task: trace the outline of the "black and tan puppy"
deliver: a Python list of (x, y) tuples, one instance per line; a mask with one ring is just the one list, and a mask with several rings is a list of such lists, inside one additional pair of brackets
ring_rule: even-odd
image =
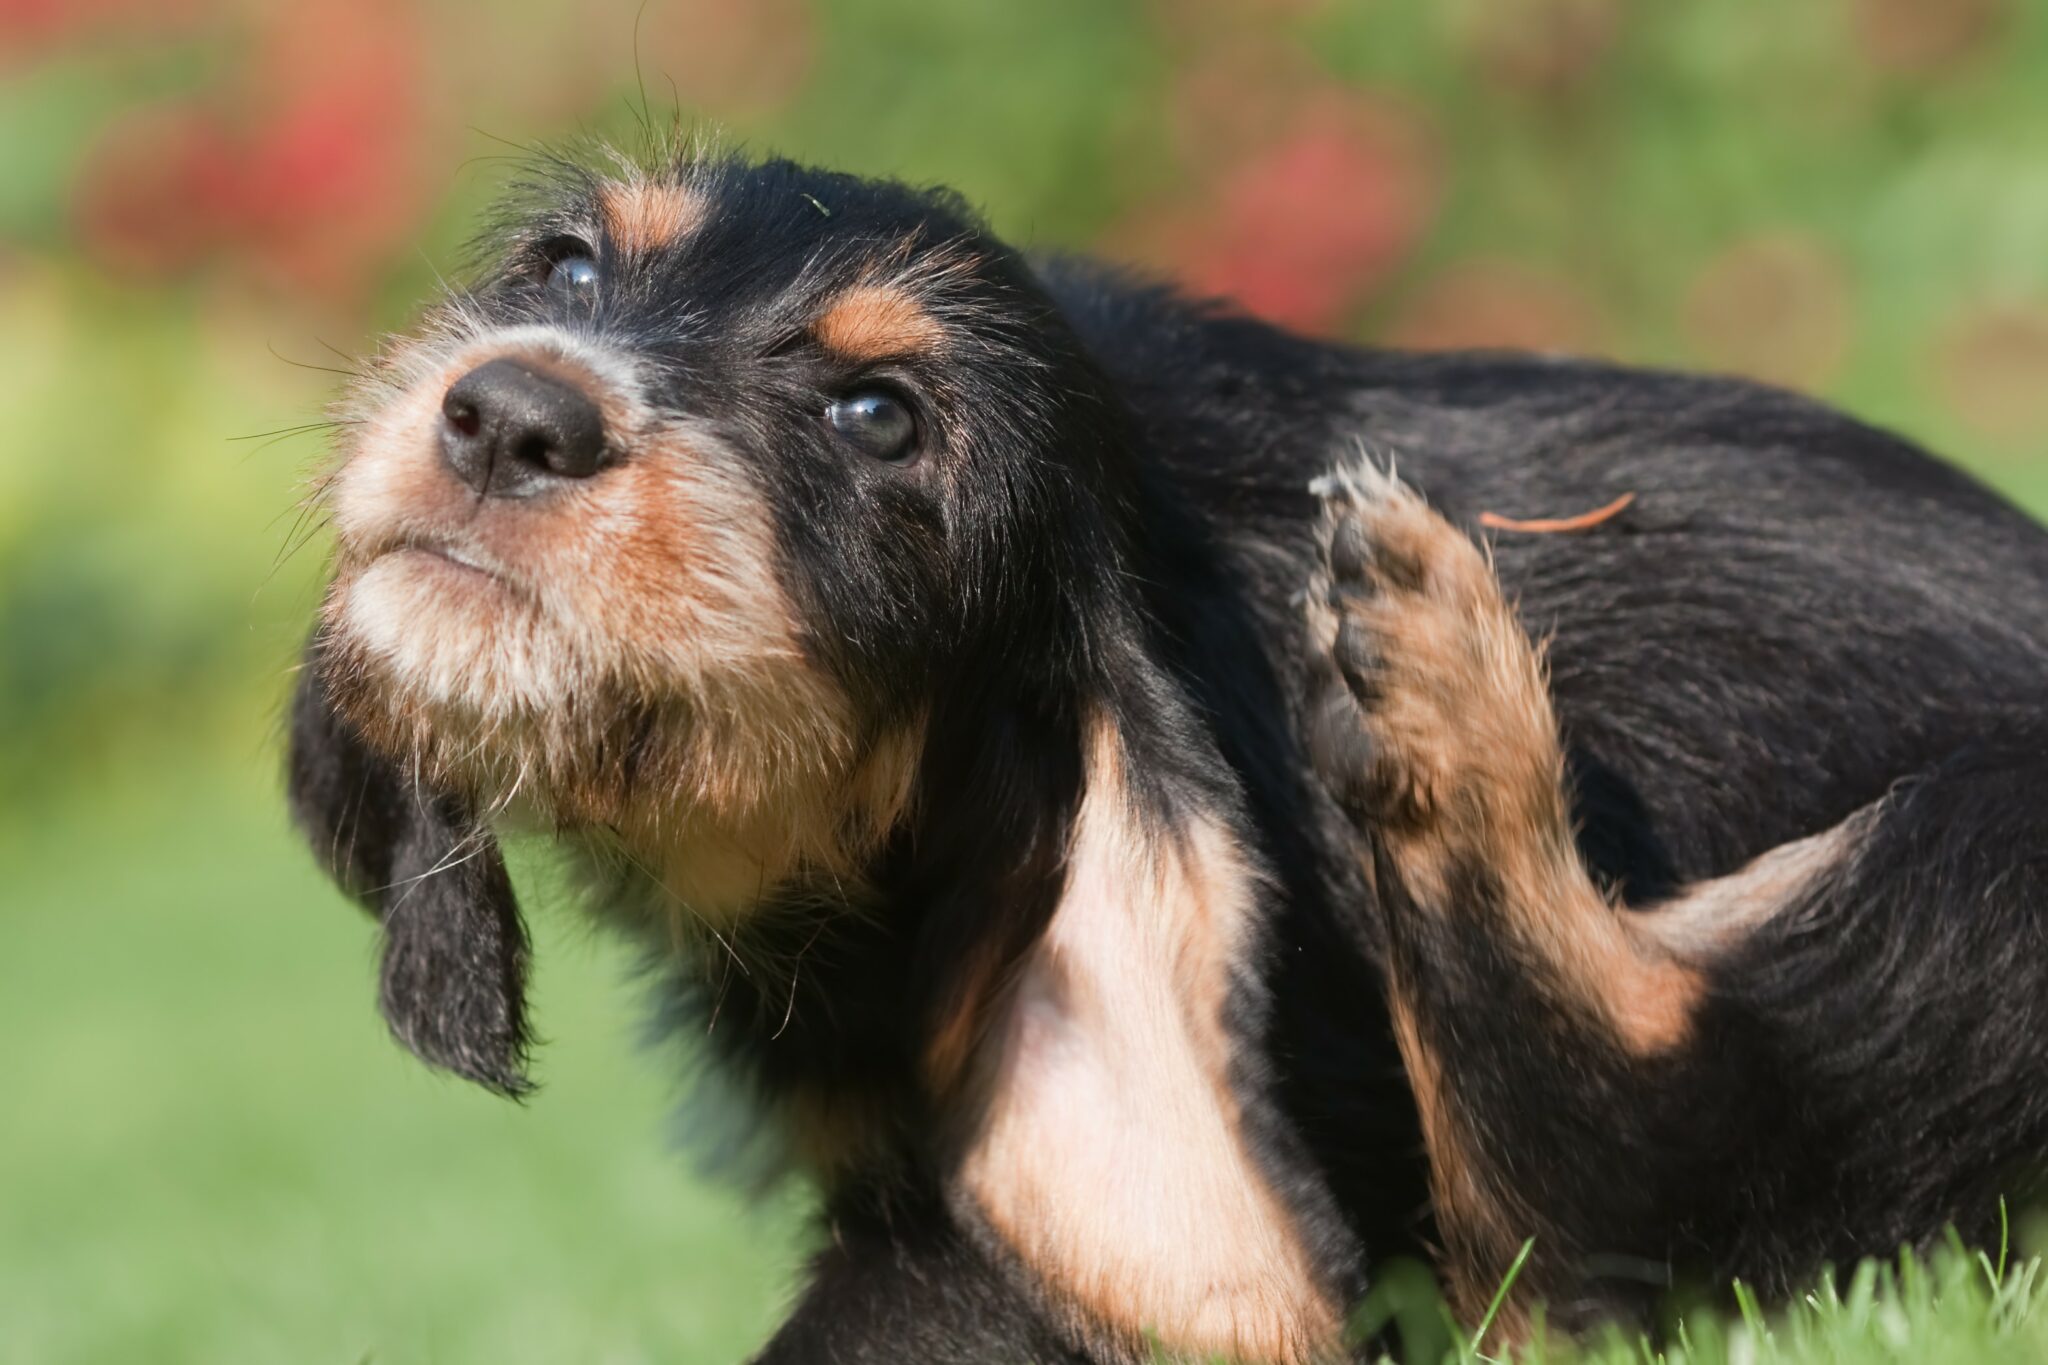
[[(778, 164), (689, 159), (616, 176), (559, 166), (509, 204), (479, 279), (376, 361), (322, 494), (337, 535), (336, 569), (293, 713), (293, 807), (329, 869), (384, 922), (383, 1010), (424, 1058), (510, 1094), (525, 1089), (524, 934), (492, 830), (542, 829), (592, 870), (597, 907), (665, 963), (673, 1004), (759, 1106), (763, 1140), (821, 1185), (831, 1232), (769, 1361), (1123, 1362), (1151, 1349), (1269, 1363), (1333, 1360), (1372, 1256), (1439, 1243), (1455, 1290), (1483, 1298), (1523, 1236), (1539, 1239), (1527, 1290), (1574, 1316), (1636, 1308), (1678, 1273), (1745, 1274), (1776, 1287), (1823, 1261), (1978, 1222), (2048, 1143), (2048, 1035), (2031, 1025), (2048, 980), (2036, 910), (2048, 833), (2031, 800), (2048, 760), (2033, 720), (2048, 637), (2048, 538), (1991, 495), (1901, 443), (1806, 402), (1744, 385), (1508, 357), (1412, 358), (1315, 344), (1076, 262), (1025, 262), (948, 197)], [(1634, 498), (1582, 534), (1502, 536), (1493, 577), (1464, 531), (1483, 512), (1570, 512)], [(1442, 516), (1373, 468), (1360, 448), (1393, 458)], [(1550, 637), (1547, 687), (1523, 630)]]

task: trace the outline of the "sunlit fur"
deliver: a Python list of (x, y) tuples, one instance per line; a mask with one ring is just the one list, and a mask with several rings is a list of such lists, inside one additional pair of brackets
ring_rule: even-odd
[[(1830, 826), (1633, 907), (1622, 902), (1573, 831), (1567, 751), (1541, 658), (1482, 549), (1387, 471), (1361, 459), (1324, 479), (1326, 554), (1303, 603), (1318, 651), (1310, 672), (1311, 755), (1352, 815), (1385, 930), (1387, 999), (1430, 1156), (1433, 1209), (1450, 1296), (1467, 1317), (1488, 1313), (1506, 1341), (1529, 1340), (1545, 1304), (1554, 1325), (1643, 1311), (1662, 1288), (1702, 1293), (1736, 1275), (1780, 1293), (1825, 1255), (1863, 1255), (1955, 1225), (1985, 1229), (1999, 1197), (2030, 1190), (2048, 1157), (2048, 1115), (2031, 1098), (2048, 1068), (2042, 1049), (2008, 1044), (2001, 990), (2038, 991), (2044, 908), (2036, 816), (1987, 818), (1986, 801), (2010, 801), (2042, 761), (2027, 728), (1987, 706), (1980, 736), (1883, 788)], [(1591, 532), (1562, 518), (1534, 534)]]
[[(1160, 829), (1132, 790), (1120, 734), (1099, 718), (1088, 731), (1087, 792), (1074, 825), (1063, 900), (1025, 961), (971, 1100), (960, 1175), (961, 1194), (1073, 1306), (1071, 1330), (1084, 1341), (1102, 1334), (1102, 1324), (1172, 1323), (1175, 1345), (1230, 1360), (1300, 1361), (1324, 1358), (1337, 1340), (1342, 1313), (1239, 1132), (1226, 1018), (1233, 977), (1251, 945), (1262, 882), (1229, 829), (1199, 817), (1179, 829)], [(1073, 1123), (1076, 1111), (1092, 1116), (1101, 1127)]]
[[(777, 470), (734, 449), (763, 439), (741, 411), (719, 425), (664, 402), (679, 348), (730, 341), (684, 307), (633, 307), (644, 283), (623, 273), (679, 248), (704, 214), (697, 176), (716, 182), (717, 167), (587, 184), (588, 209), (569, 211), (549, 229), (617, 243), (621, 310), (634, 309), (633, 331), (621, 337), (604, 317), (536, 320), (501, 288), (447, 299), (418, 336), (394, 342), (340, 407), (347, 439), (323, 488), (337, 539), (336, 572), (323, 613), (336, 697), (354, 722), (430, 784), (458, 788), (481, 806), (588, 836), (596, 848), (656, 881), (685, 920), (727, 924), (793, 876), (851, 879), (905, 807), (922, 733), (916, 717), (867, 710), (819, 665), (789, 591), (771, 509)], [(435, 446), (441, 396), (457, 376), (504, 355), (559, 373), (598, 398), (611, 438), (629, 455), (614, 476), (561, 492), (545, 508), (483, 503), (441, 467)], [(973, 267), (972, 254), (907, 233), (863, 250), (853, 293), (830, 288), (827, 259), (807, 260), (780, 287), (793, 323), (811, 303), (833, 338), (877, 340), (877, 324), (935, 332), (974, 306), (946, 298), (946, 284)], [(867, 308), (863, 331), (848, 321), (848, 305)]]
[[(345, 404), (347, 439), (322, 487), (338, 548), (313, 663), (324, 699), (389, 769), (488, 825), (543, 828), (583, 855), (599, 912), (637, 928), (720, 1039), (789, 1153), (820, 1178), (853, 1189), (905, 1161), (907, 1138), (959, 1169), (953, 1216), (1005, 1243), (1068, 1340), (1119, 1356), (1151, 1340), (1251, 1359), (1307, 1363), (1334, 1352), (1350, 1258), (1322, 1193), (1276, 1163), (1249, 1125), (1273, 1105), (1263, 1066), (1230, 1040), (1260, 1018), (1262, 987), (1245, 969), (1264, 936), (1267, 892), (1234, 782), (1151, 646), (1125, 564), (1147, 532), (1126, 522), (1137, 488), (1116, 403), (1022, 262), (947, 199), (789, 168), (694, 161), (614, 179), (567, 169), (531, 192), (475, 289), (444, 301), (416, 336), (393, 342)], [(440, 457), (441, 398), (464, 373), (506, 357), (572, 385), (596, 402), (615, 460), (602, 474), (520, 498), (479, 496)], [(891, 467), (835, 443), (821, 416), (832, 396), (880, 382), (917, 412), (917, 458)], [(1068, 1116), (1073, 1075), (1106, 1077), (1154, 1134), (1138, 1167), (1114, 1160)], [(551, 296), (539, 281), (565, 238), (585, 244), (603, 275), (592, 300)], [(434, 940), (409, 979), (461, 978), (462, 945)], [(869, 1038), (881, 1017), (833, 1037), (835, 1016), (871, 1010), (848, 987), (886, 997), (890, 1038)], [(386, 998), (402, 1037), (436, 1039), (431, 1006)], [(312, 814), (326, 845), (357, 845), (360, 819)], [(883, 973), (859, 971), (873, 940), (909, 933)], [(516, 1057), (482, 1065), (462, 1064), (508, 1089), (524, 1085)], [(1239, 1274), (1229, 1244), (1250, 1235), (1262, 1252)], [(502, 937), (508, 905), (470, 921)], [(1169, 1114), (1196, 1125), (1200, 1142), (1177, 1142)], [(1148, 1241), (1123, 1236), (1133, 1220), (1159, 1223)]]
[[(383, 925), (381, 1006), (396, 1037), (427, 1060), (508, 1095), (528, 1092), (527, 940), (495, 835), (536, 828), (572, 853), (593, 907), (643, 946), (664, 1017), (753, 1112), (764, 1148), (817, 1185), (822, 1228), (800, 1300), (761, 1358), (773, 1365), (1129, 1365), (1151, 1352), (1299, 1365), (1343, 1359), (1342, 1320), (1386, 1256), (1439, 1254), (1467, 1308), (1523, 1236), (1554, 1322), (1645, 1312), (1664, 1283), (1738, 1275), (1781, 1293), (1818, 1265), (1978, 1221), (2048, 1143), (2048, 1048), (2004, 1004), (2048, 991), (2038, 683), (2048, 659), (2048, 539), (2002, 502), (1908, 445), (1804, 400), (1740, 383), (1509, 356), (1409, 356), (1308, 341), (1080, 259), (1026, 259), (948, 193), (705, 152), (651, 161), (546, 159), (503, 206), (468, 279), (368, 368), (319, 489), (336, 531), (335, 573), (293, 705), (290, 801), (317, 855)], [(440, 461), (440, 402), (458, 376), (509, 356), (597, 405), (608, 458), (523, 496), (481, 496)], [(1392, 458), (1436, 513), (1346, 539), (1315, 482), (1366, 447)], [(1338, 561), (1406, 528), (1443, 592), (1375, 597)], [(879, 387), (915, 418), (912, 447), (865, 454), (827, 416)], [(593, 256), (594, 290), (549, 290), (562, 251)], [(1412, 665), (1390, 695), (1370, 683), (1395, 655)], [(1503, 526), (1488, 567), (1466, 540)]]

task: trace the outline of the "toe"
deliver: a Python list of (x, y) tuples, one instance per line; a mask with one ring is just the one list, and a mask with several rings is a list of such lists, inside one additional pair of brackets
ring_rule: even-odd
[(1343, 591), (1357, 592), (1370, 590), (1369, 576), (1372, 570), (1373, 544), (1361, 517), (1354, 515), (1341, 515), (1332, 530), (1329, 548), (1329, 563), (1333, 581)]
[(1338, 628), (1333, 653), (1338, 669), (1353, 697), (1362, 705), (1372, 705), (1380, 696), (1384, 661), (1379, 649), (1376, 633), (1354, 615), (1347, 615)]

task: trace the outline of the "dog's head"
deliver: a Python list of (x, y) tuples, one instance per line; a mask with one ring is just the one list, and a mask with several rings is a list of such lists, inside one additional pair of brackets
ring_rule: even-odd
[(299, 818), (340, 882), (383, 914), (389, 933), (383, 1002), (400, 1037), (428, 1058), (503, 1090), (521, 1086), (523, 935), (487, 821), (505, 813), (609, 845), (698, 918), (731, 921), (792, 877), (852, 877), (910, 803), (931, 708), (1000, 674), (1012, 683), (1070, 668), (1088, 652), (1084, 599), (1103, 590), (1118, 483), (1105, 391), (1028, 269), (951, 198), (774, 163), (693, 160), (656, 172), (559, 170), (514, 196), (475, 285), (440, 300), (419, 331), (390, 345), (344, 404), (345, 439), (320, 491), (336, 532), (336, 563), (294, 715), (293, 800)]

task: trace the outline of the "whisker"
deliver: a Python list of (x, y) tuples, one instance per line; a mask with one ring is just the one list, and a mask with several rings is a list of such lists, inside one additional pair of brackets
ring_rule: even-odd
[(277, 349), (274, 343), (266, 340), (266, 348), (273, 357), (286, 364), (297, 368), (333, 374), (352, 379), (362, 378), (362, 371), (359, 365), (353, 363), (351, 368), (342, 368), (301, 361), (285, 355)]
[(306, 527), (303, 535), (297, 535), (295, 530), (296, 539), (289, 539), (276, 556), (251, 596), (252, 603), (260, 598), (264, 590), (268, 588), (282, 569), (302, 550), (331, 525), (331, 518), (324, 516)]
[(264, 432), (230, 436), (224, 439), (233, 442), (280, 439), (301, 433), (331, 429), (337, 426), (357, 424), (357, 419), (328, 418)]
[(368, 367), (366, 361), (339, 348), (315, 335), (312, 339), (319, 345), (354, 368), (357, 374), (367, 374)]
[[(376, 890), (379, 895), (403, 888), (398, 898), (385, 908), (382, 916), (387, 919), (403, 906), (427, 879), (487, 854), (489, 847), (487, 832), (480, 830), (458, 842), (452, 850), (433, 866), (414, 876), (390, 883)], [(464, 851), (466, 844), (475, 846)]]
[[(510, 148), (520, 153), (522, 159), (527, 159), (547, 156), (547, 147), (538, 141), (525, 143), (493, 133), (475, 125), (467, 125), (467, 131), (491, 141)], [(494, 158), (486, 157), (477, 157), (469, 159), (475, 161), (495, 159), (500, 160), (515, 160), (512, 158), (499, 156)]]
[(783, 1019), (771, 1037), (771, 1041), (778, 1040), (786, 1030), (793, 1017), (802, 962), (823, 931), (827, 920), (821, 917), (810, 937), (796, 955), (791, 967), (788, 1001)]
[(641, 0), (634, 19), (632, 34), (632, 56), (634, 73), (639, 100), (638, 120), (643, 141), (649, 144), (653, 142), (652, 122), (641, 63), (640, 38), (642, 24), (649, 0)]

